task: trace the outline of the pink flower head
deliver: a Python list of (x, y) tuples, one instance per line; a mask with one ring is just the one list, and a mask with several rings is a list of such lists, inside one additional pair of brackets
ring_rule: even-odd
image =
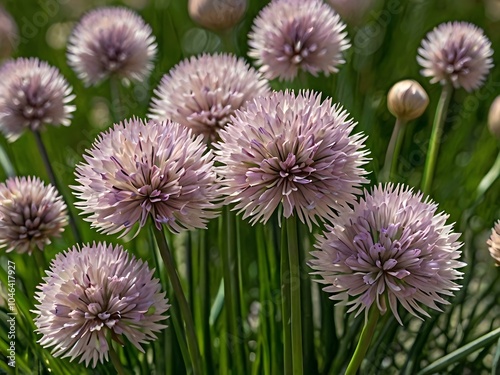
[(56, 126), (60, 125), (69, 126), (71, 122), (72, 114), (75, 110), (75, 106), (69, 104), (75, 97), (72, 93), (71, 87), (57, 69), (36, 58), (21, 58), (8, 61), (0, 68), (0, 129), (10, 141), (14, 141), (26, 130), (37, 131), (47, 124)]
[(339, 64), (344, 64), (343, 51), (347, 50), (350, 46), (344, 24), (337, 13), (328, 5), (321, 0), (273, 0), (261, 11), (255, 20), (249, 36), (249, 56), (255, 59), (261, 71), (268, 79), (293, 80), (301, 69), (316, 76), (320, 71), (327, 75), (337, 72)]
[(226, 54), (211, 55), (206, 54), (184, 60), (172, 69), (169, 74), (164, 76), (159, 86), (155, 91), (156, 98), (153, 98), (149, 118), (163, 120), (170, 119), (192, 129), (195, 134), (203, 134), (206, 140), (215, 141), (221, 128), (225, 127), (234, 111), (243, 107), (245, 103), (249, 100), (269, 92), (268, 82), (254, 69), (247, 64), (244, 59)]
[(69, 39), (68, 52), (68, 63), (75, 71), (87, 86), (97, 84), (108, 77), (113, 75), (125, 81), (140, 81), (147, 77), (153, 68), (152, 60), (156, 57), (157, 45), (150, 26), (136, 13), (128, 9), (120, 7), (104, 7), (92, 10), (84, 15), (73, 31)]
[(441, 24), (429, 32), (418, 51), (417, 61), (424, 69), (420, 70), (423, 76), (431, 77), (431, 83), (439, 82), (443, 85), (448, 82), (456, 88), (463, 87), (466, 91), (470, 92), (482, 86), (489, 71), (493, 66), (491, 43), (480, 28), (467, 22), (450, 22)]
[(159, 230), (164, 224), (175, 233), (186, 229), (205, 228), (207, 220), (218, 215), (214, 210), (217, 206), (214, 202), (218, 197), (218, 184), (213, 165), (213, 156), (204, 143), (202, 136), (193, 137), (190, 130), (170, 120), (162, 122), (152, 120), (146, 123), (141, 120), (134, 118), (117, 124), (110, 130), (101, 134), (84, 156), (85, 162), (76, 166), (77, 185), (72, 187), (76, 196), (82, 201), (75, 204), (88, 216), (85, 220), (91, 222), (93, 227), (106, 234), (112, 234), (123, 231), (122, 236), (129, 232), (135, 224), (139, 223), (138, 230), (144, 226), (150, 216)]
[(63, 253), (59, 253), (52, 262), (43, 283), (38, 286), (39, 291), (35, 297), (39, 304), (33, 312), (38, 316), (35, 318), (36, 332), (43, 335), (39, 342), (44, 347), (53, 347), (52, 352), (55, 357), (68, 357), (72, 360), (78, 357), (87, 367), (92, 360), (92, 368), (100, 361), (108, 360), (109, 344), (109, 337), (121, 344), (123, 335), (140, 351), (144, 352), (141, 345), (156, 338), (155, 332), (167, 327), (159, 322), (168, 318), (163, 313), (168, 310), (169, 305), (158, 279), (152, 278), (153, 273), (143, 261), (131, 256), (119, 245), (113, 246), (102, 243), (74, 247)]
[(327, 286), (322, 290), (334, 294), (329, 298), (343, 302), (350, 306), (348, 312), (356, 311), (356, 315), (368, 311), (373, 304), (384, 314), (387, 310), (387, 303), (398, 322), (402, 323), (397, 311), (399, 304), (416, 317), (429, 316), (420, 304), (441, 311), (436, 303), (449, 304), (442, 296), (450, 296), (461, 287), (453, 281), (461, 278), (462, 273), (456, 270), (466, 265), (459, 261), (461, 243), (457, 241), (460, 235), (452, 231), (452, 225), (445, 223), (449, 216), (444, 213), (435, 214), (438, 206), (429, 199), (423, 200), (422, 193), (414, 194), (410, 188), (399, 185), (386, 184), (375, 187), (371, 192), (365, 191), (365, 196), (351, 208), (346, 207), (340, 211), (335, 222), (335, 226), (318, 238), (317, 250), (311, 253), (315, 259), (310, 261), (310, 266), (324, 279), (319, 281)]
[(223, 178), (224, 191), (227, 196), (226, 203), (236, 203), (235, 209), (244, 212), (243, 218), (251, 217), (251, 222), (267, 222), (278, 206), (283, 206), (283, 216), (289, 218), (295, 211), (301, 221), (307, 223), (311, 229), (312, 223), (318, 224), (317, 219), (328, 220), (335, 218), (335, 211), (355, 200), (355, 194), (361, 193), (360, 186), (368, 181), (364, 177), (367, 173), (362, 167), (367, 161), (363, 142), (365, 138), (360, 134), (350, 135), (355, 124), (338, 104), (332, 106), (330, 98), (321, 103), (321, 95), (313, 92), (300, 92), (297, 96), (292, 92), (274, 92), (269, 96), (260, 97), (248, 103), (245, 109), (236, 111), (229, 125), (220, 132), (221, 141), (216, 144), (216, 159), (222, 164), (217, 171)]
[(14, 250), (19, 253), (30, 253), (36, 249), (43, 250), (45, 246), (51, 243), (51, 239), (60, 236), (68, 222), (66, 204), (53, 186), (44, 184), (41, 180), (35, 177), (10, 178), (4, 183), (0, 183), (0, 248), (7, 247), (7, 253)]

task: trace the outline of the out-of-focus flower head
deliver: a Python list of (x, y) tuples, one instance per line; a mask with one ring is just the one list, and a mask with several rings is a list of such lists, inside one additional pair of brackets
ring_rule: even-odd
[(261, 71), (268, 79), (291, 80), (295, 78), (300, 70), (306, 71), (316, 76), (321, 72), (327, 75), (338, 72), (338, 66), (344, 63), (343, 52), (350, 47), (345, 27), (338, 14), (334, 12), (332, 8), (321, 0), (273, 0), (262, 10), (254, 21), (249, 37), (249, 56), (255, 59)]
[(463, 87), (466, 91), (470, 92), (482, 86), (488, 73), (493, 66), (491, 43), (480, 28), (470, 23), (456, 21), (441, 24), (428, 33), (418, 50), (417, 62), (423, 67), (421, 74), (427, 77), (431, 77), (431, 83), (452, 84), (454, 88)]
[(140, 81), (146, 78), (153, 68), (152, 60), (156, 57), (157, 45), (150, 26), (135, 12), (121, 7), (104, 7), (92, 10), (84, 15), (73, 31), (69, 39), (68, 50), (68, 63), (75, 71), (87, 86), (94, 85), (111, 76), (115, 76), (126, 83), (130, 81)]
[(188, 0), (188, 9), (190, 17), (197, 23), (205, 28), (217, 31), (229, 29), (239, 23), (245, 13), (247, 6), (247, 0)]
[(389, 185), (375, 187), (371, 192), (365, 191), (364, 198), (354, 204), (352, 208), (348, 207), (340, 211), (333, 227), (319, 237), (316, 246), (319, 250), (311, 253), (314, 257), (309, 264), (323, 278), (320, 282), (326, 285), (324, 291), (332, 294), (331, 299), (341, 301), (350, 307), (348, 312), (367, 313), (372, 305), (383, 313), (387, 312), (387, 305), (398, 321), (402, 324), (398, 311), (399, 304), (416, 317), (429, 316), (421, 305), (441, 311), (436, 303), (449, 304), (443, 296), (450, 296), (461, 287), (454, 281), (462, 277), (462, 273), (456, 269), (466, 265), (459, 261), (461, 243), (457, 241), (460, 235), (452, 231), (452, 225), (446, 223), (448, 216), (444, 213), (436, 213), (437, 205), (428, 199), (424, 201), (421, 193), (415, 194), (409, 187)]
[(168, 310), (169, 305), (158, 279), (153, 278), (153, 270), (149, 269), (147, 264), (124, 251), (122, 246), (103, 243), (94, 243), (75, 247), (57, 255), (43, 280), (35, 297), (38, 302), (35, 321), (36, 332), (43, 335), (38, 342), (44, 347), (53, 347), (52, 352), (55, 357), (68, 357), (72, 360), (78, 357), (87, 367), (92, 361), (92, 368), (100, 361), (108, 360), (110, 338), (123, 345), (122, 337), (126, 337), (138, 350), (144, 352), (141, 345), (156, 338), (155, 332), (167, 327), (159, 322), (167, 318), (163, 313)]
[(44, 184), (41, 180), (35, 177), (10, 178), (4, 183), (0, 183), (0, 248), (7, 248), (7, 252), (14, 251), (21, 253), (30, 253), (35, 249), (43, 250), (45, 246), (51, 243), (51, 239), (60, 236), (68, 222), (66, 204), (53, 186)]
[(12, 53), (16, 48), (18, 43), (19, 38), (17, 25), (11, 15), (0, 5), (0, 60), (4, 58), (10, 57)]
[(494, 259), (496, 266), (500, 266), (500, 219), (491, 230), (491, 235), (487, 242), (487, 244), (489, 247), (489, 251), (492, 258)]
[(221, 54), (211, 55), (205, 54), (198, 57), (192, 57), (181, 62), (164, 76), (159, 86), (155, 91), (156, 98), (153, 98), (149, 118), (160, 120), (171, 119), (193, 130), (194, 134), (203, 134), (206, 140), (213, 141), (217, 139), (219, 130), (225, 127), (234, 111), (241, 108), (248, 100), (269, 93), (269, 88), (267, 80), (263, 78), (261, 74), (247, 64), (244, 59), (227, 54)]
[(216, 144), (216, 160), (222, 164), (217, 170), (223, 178), (222, 182), (227, 204), (236, 203), (235, 208), (253, 223), (260, 221), (265, 223), (280, 205), (283, 209), (282, 215), (287, 219), (294, 213), (311, 228), (313, 223), (318, 224), (317, 217), (322, 221), (334, 220), (336, 211), (354, 200), (356, 194), (361, 193), (360, 186), (367, 182), (366, 172), (362, 167), (367, 161), (363, 134), (351, 134), (355, 124), (339, 105), (332, 105), (330, 98), (321, 103), (321, 95), (313, 92), (301, 92), (296, 96), (293, 92), (285, 91), (257, 98), (249, 102), (244, 110), (238, 110), (227, 127), (220, 132), (221, 141)]
[(84, 157), (85, 161), (75, 167), (78, 185), (72, 187), (76, 196), (81, 200), (75, 204), (86, 215), (91, 215), (84, 219), (91, 222), (93, 227), (106, 234), (113, 234), (122, 231), (122, 236), (129, 232), (135, 224), (139, 224), (138, 232), (146, 223), (149, 216), (159, 230), (165, 225), (174, 232), (205, 227), (208, 220), (217, 216), (216, 208), (219, 197), (217, 176), (213, 168), (213, 156), (204, 143), (202, 136), (194, 137), (189, 129), (169, 120), (162, 122), (152, 120), (147, 122), (134, 118), (117, 124), (111, 129), (101, 134)]
[(72, 93), (72, 88), (56, 68), (36, 58), (21, 58), (5, 62), (0, 68), (0, 129), (5, 135), (9, 141), (14, 141), (26, 130), (37, 131), (42, 129), (44, 125), (57, 125), (70, 126), (72, 114), (75, 110), (75, 106), (70, 104), (75, 97)]

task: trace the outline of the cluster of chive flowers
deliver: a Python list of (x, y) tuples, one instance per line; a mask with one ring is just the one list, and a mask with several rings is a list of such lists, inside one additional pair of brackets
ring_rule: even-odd
[[(256, 70), (243, 59), (228, 54), (202, 55), (183, 60), (163, 77), (150, 104), (148, 121), (134, 117), (120, 122), (98, 136), (75, 169), (76, 183), (72, 189), (85, 220), (97, 231), (109, 235), (137, 235), (150, 221), (159, 231), (166, 227), (174, 233), (203, 228), (227, 205), (251, 223), (266, 223), (277, 213), (280, 222), (294, 215), (312, 231), (313, 225), (326, 228), (318, 240), (309, 265), (332, 299), (348, 305), (348, 312), (360, 314), (376, 307), (381, 313), (390, 311), (400, 323), (399, 307), (420, 318), (429, 315), (425, 307), (438, 310), (459, 287), (462, 266), (459, 237), (435, 203), (405, 185), (379, 185), (370, 190), (362, 190), (368, 182), (366, 136), (356, 131), (356, 123), (342, 106), (314, 91), (271, 91), (268, 79), (294, 80), (301, 71), (315, 75), (336, 73), (344, 62), (344, 54), (350, 45), (343, 21), (329, 6), (318, 0), (274, 0), (257, 16), (249, 36), (249, 57), (255, 60)], [(76, 246), (56, 256), (38, 290), (35, 322), (42, 346), (52, 348), (53, 354), (93, 365), (108, 360), (110, 336), (121, 345), (124, 336), (139, 350), (163, 328), (169, 304), (147, 264), (129, 255), (122, 247), (103, 243)], [(123, 8), (105, 8), (86, 13), (69, 38), (68, 63), (87, 87), (112, 77), (126, 82), (143, 80), (150, 74), (157, 47), (151, 28), (136, 14)], [(19, 59), (6, 63), (0, 70), (0, 130), (13, 141), (25, 130), (37, 131), (45, 125), (69, 125), (74, 110), (72, 89), (56, 69), (36, 59)], [(0, 247), (24, 253), (41, 250), (60, 234), (67, 222), (65, 205), (52, 186), (46, 187), (39, 179), (12, 179), (0, 185)], [(433, 30), (422, 43), (418, 59), (424, 76), (430, 77), (432, 83), (448, 84), (470, 91), (482, 85), (492, 64), (490, 43), (479, 28), (465, 23), (448, 23)], [(498, 264), (500, 231), (497, 224), (487, 245)]]

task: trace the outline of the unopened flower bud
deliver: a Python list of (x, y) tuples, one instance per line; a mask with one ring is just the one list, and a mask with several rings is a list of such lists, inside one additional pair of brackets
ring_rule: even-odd
[(242, 18), (245, 12), (247, 5), (247, 0), (189, 0), (188, 5), (189, 16), (198, 24), (205, 28), (217, 31), (226, 30), (236, 25)]
[(429, 102), (429, 99), (427, 93), (419, 83), (413, 80), (404, 80), (395, 84), (389, 91), (387, 102), (389, 111), (396, 117), (404, 121), (412, 120), (421, 116), (427, 107)]
[(495, 100), (493, 102), (490, 108), (488, 118), (488, 126), (491, 133), (495, 136), (500, 139), (500, 96), (497, 96)]

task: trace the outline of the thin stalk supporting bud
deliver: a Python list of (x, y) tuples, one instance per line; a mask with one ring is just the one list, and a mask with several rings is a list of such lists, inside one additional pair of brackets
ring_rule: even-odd
[(421, 189), (424, 194), (429, 194), (432, 186), (433, 177), (442, 136), (444, 124), (449, 105), (453, 92), (453, 86), (447, 82), (443, 87), (436, 111), (430, 141), (429, 149), (427, 154), (422, 183), (422, 187)]
[(429, 101), (428, 95), (420, 84), (413, 80), (404, 80), (395, 84), (390, 90), (388, 94), (387, 103), (389, 111), (396, 117), (396, 121), (389, 145), (386, 154), (384, 166), (380, 174), (380, 181), (390, 181), (396, 176), (397, 170), (397, 162), (400, 153), (401, 147), (404, 137), (405, 126), (408, 121), (418, 118), (423, 114), (428, 105)]

